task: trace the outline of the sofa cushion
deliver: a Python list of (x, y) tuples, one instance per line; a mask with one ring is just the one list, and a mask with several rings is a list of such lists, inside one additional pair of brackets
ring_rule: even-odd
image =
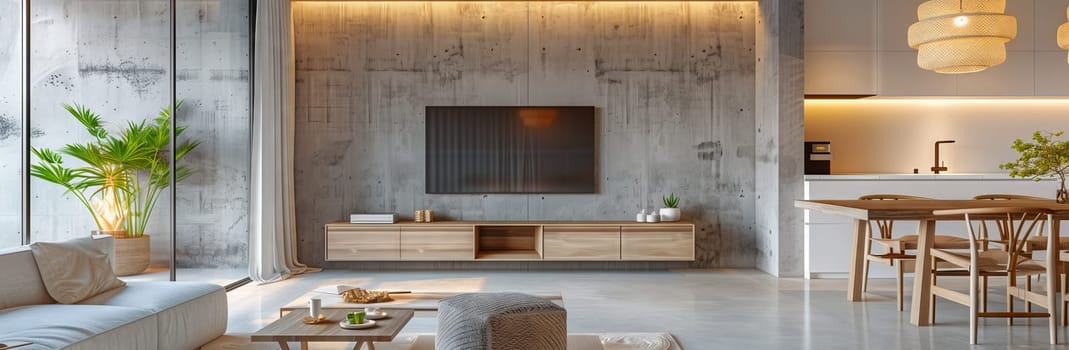
[(28, 246), (24, 246), (0, 251), (0, 276), (3, 276), (3, 283), (0, 283), (0, 310), (20, 306), (42, 304), (51, 304), (56, 302), (48, 294), (40, 275), (32, 253)]
[(96, 305), (72, 305), (50, 304), (17, 307), (0, 311), (0, 339), (7, 341), (24, 341), (33, 343), (28, 349), (156, 349), (158, 344), (157, 335), (157, 320), (151, 311), (127, 307)]
[(227, 322), (227, 302), (225, 290), (218, 285), (207, 283), (185, 282), (131, 282), (126, 287), (105, 292), (85, 300), (80, 304), (86, 304), (131, 307), (147, 310), (156, 313), (159, 323), (159, 349), (189, 349), (198, 347), (225, 333)]
[(125, 282), (118, 279), (115, 275), (106, 249), (99, 247), (97, 242), (91, 237), (84, 237), (61, 242), (41, 242), (33, 243), (30, 247), (49, 295), (59, 303), (69, 304), (76, 303), (105, 291), (124, 286)]

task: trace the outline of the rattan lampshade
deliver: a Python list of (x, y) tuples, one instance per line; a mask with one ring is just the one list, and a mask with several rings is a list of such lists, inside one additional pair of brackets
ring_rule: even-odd
[(911, 25), (908, 31), (908, 41), (910, 46), (918, 50), (918, 64), (921, 68), (941, 73), (964, 73), (977, 72), (1002, 63), (1006, 60), (1005, 43), (1015, 38), (1017, 31), (1016, 17), (1005, 15), (1005, 0), (931, 0), (921, 4), (918, 8), (918, 22)]
[[(1057, 37), (1058, 46), (1064, 49), (1069, 50), (1069, 22), (1063, 24), (1058, 28)], [(1069, 18), (1069, 8), (1067, 8), (1067, 18)]]

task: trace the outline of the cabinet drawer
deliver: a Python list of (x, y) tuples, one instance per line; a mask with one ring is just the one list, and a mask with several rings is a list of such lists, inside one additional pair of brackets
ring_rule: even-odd
[(422, 227), (416, 226), (406, 226), (401, 229), (401, 260), (474, 260), (474, 226), (443, 226), (439, 225)]
[(331, 226), (326, 227), (326, 261), (365, 261), (369, 260), (378, 261), (400, 260), (400, 229), (396, 227), (373, 227)]
[(621, 232), (621, 260), (658, 261), (694, 261), (694, 237), (693, 226), (687, 225), (667, 225), (663, 226), (643, 225), (644, 226), (622, 227)]
[(543, 252), (545, 260), (568, 260), (572, 261), (589, 260), (603, 261), (620, 260), (620, 226), (568, 226), (546, 225), (543, 229)]

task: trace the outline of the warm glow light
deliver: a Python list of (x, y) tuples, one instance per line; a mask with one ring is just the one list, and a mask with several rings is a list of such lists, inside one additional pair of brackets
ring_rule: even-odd
[(918, 21), (908, 28), (908, 40), (910, 47), (918, 50), (917, 63), (921, 68), (939, 73), (953, 74), (978, 72), (1003, 63), (1006, 59), (1005, 43), (1015, 38), (1017, 31), (1017, 18), (1005, 14), (1005, 0), (932, 0), (922, 3), (918, 8)]
[(102, 197), (92, 198), (91, 203), (100, 225), (101, 230), (106, 231), (119, 231), (123, 230), (123, 226), (126, 216), (126, 211), (120, 204), (114, 187), (109, 187), (103, 191)]
[(526, 127), (533, 128), (538, 128), (551, 126), (558, 116), (559, 111), (555, 109), (545, 108), (526, 108), (518, 110), (518, 115)]
[(1034, 97), (1016, 98), (967, 97), (880, 97), (876, 98), (856, 99), (811, 99), (805, 100), (805, 105), (822, 106), (843, 106), (873, 104), (904, 105), (926, 105), (935, 106), (989, 104), (1045, 106), (1057, 106), (1061, 108), (1069, 108), (1069, 97), (1061, 97), (1039, 98)]
[(954, 25), (958, 27), (962, 27), (966, 26), (969, 22), (969, 21), (968, 17), (964, 16), (959, 16), (954, 19)]

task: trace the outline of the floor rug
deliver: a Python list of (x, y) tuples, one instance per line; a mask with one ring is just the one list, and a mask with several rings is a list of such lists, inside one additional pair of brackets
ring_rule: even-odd
[[(682, 350), (675, 338), (670, 333), (607, 333), (605, 334), (569, 334), (568, 343), (568, 350)], [(280, 348), (277, 343), (259, 342), (250, 342), (247, 335), (225, 335), (201, 348), (203, 350), (276, 350)], [(387, 343), (379, 342), (375, 344), (377, 350), (434, 350), (434, 334), (401, 334), (392, 342)], [(310, 343), (310, 350), (329, 350), (352, 349), (353, 345), (349, 343), (333, 342), (324, 342), (320, 343)], [(291, 342), (290, 349), (300, 349), (299, 344)]]

